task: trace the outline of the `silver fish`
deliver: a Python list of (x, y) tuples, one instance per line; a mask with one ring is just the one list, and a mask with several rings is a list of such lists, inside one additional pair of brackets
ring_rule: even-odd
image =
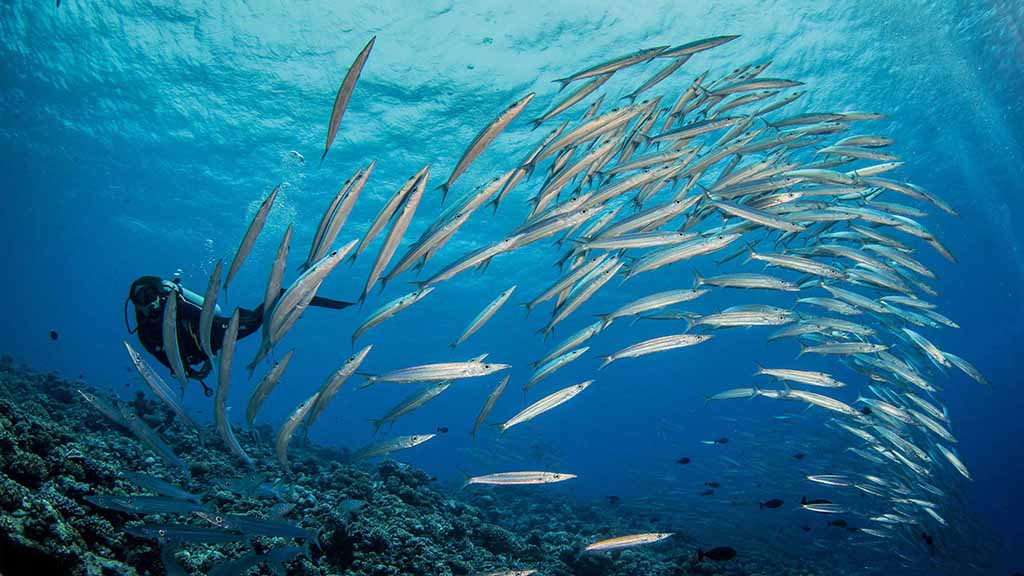
[(420, 180), (429, 168), (429, 164), (407, 180), (385, 204), (378, 213), (370, 227), (367, 230), (355, 253), (350, 257), (350, 261), (356, 260), (361, 253), (367, 248), (392, 218), (403, 202), (407, 195)]
[(216, 310), (216, 303), (223, 263), (223, 259), (218, 259), (206, 290), (200, 315), (199, 331), (200, 343), (201, 347), (208, 359), (213, 359), (214, 355), (211, 344), (211, 336), (212, 326)]
[(423, 435), (418, 435), (402, 436), (392, 439), (368, 445), (361, 448), (354, 453), (352, 457), (354, 461), (358, 461), (388, 454), (397, 450), (406, 449), (419, 445), (433, 438), (437, 434), (427, 434)]
[(408, 194), (389, 231), (368, 276), (365, 286), (359, 300), (361, 304), (373, 286), (381, 276), (397, 249), (414, 215), (424, 191), (429, 174), (429, 166), (423, 169), (421, 178), (412, 191)]
[(369, 386), (379, 382), (390, 382), (405, 383), (463, 379), (483, 376), (510, 368), (509, 364), (487, 363), (476, 361), (456, 362), (429, 364), (400, 369), (376, 375), (366, 375), (367, 380), (363, 387)]
[(256, 464), (247, 454), (238, 441), (231, 427), (226, 404), (230, 382), (230, 370), (235, 350), (239, 321), (239, 312), (236, 308), (231, 318), (225, 333), (219, 359), (218, 374), (218, 385), (215, 396), (214, 404), (215, 422), (219, 434), (231, 451), (248, 466), (252, 467)]
[(560, 84), (560, 90), (573, 81), (592, 77), (611, 73), (624, 68), (651, 60), (666, 50), (669, 46), (659, 46), (655, 47), (642, 49), (632, 53), (609, 60), (575, 73), (569, 76), (553, 80)]
[(307, 416), (305, 422), (306, 431), (313, 425), (349, 377), (356, 372), (368, 353), (372, 350), (372, 345), (368, 345), (348, 358), (343, 365), (330, 375), (316, 395), (316, 399)]
[(375, 161), (371, 161), (367, 168), (359, 171), (348, 188), (343, 190), (344, 193), (336, 206), (331, 210), (329, 215), (325, 213), (325, 218), (328, 218), (324, 231), (317, 244), (311, 249), (311, 253), (304, 266), (308, 267), (325, 256), (330, 249), (351, 212), (375, 166)]
[(475, 421), (470, 435), (475, 439), (476, 434), (479, 428), (486, 419), (494, 405), (505, 389), (510, 379), (510, 375), (506, 375), (489, 395)]
[(538, 382), (570, 363), (576, 360), (590, 349), (585, 346), (562, 354), (539, 366), (535, 371), (528, 382), (524, 385), (523, 390), (526, 391)]
[(636, 300), (622, 306), (611, 313), (598, 315), (602, 322), (602, 329), (606, 328), (616, 319), (621, 317), (638, 315), (647, 312), (680, 303), (694, 300), (706, 294), (708, 290), (687, 289), (683, 290), (672, 290), (656, 293)]
[(453, 184), (469, 166), (498, 135), (515, 119), (534, 97), (535, 93), (531, 92), (523, 98), (513, 103), (497, 117), (475, 137), (463, 154), (445, 183), (440, 186), (442, 193), (442, 203)]
[(383, 305), (371, 314), (356, 330), (353, 334), (351, 339), (353, 346), (358, 338), (368, 330), (378, 325), (414, 304), (434, 290), (432, 286), (429, 286), (402, 296)]
[(795, 370), (791, 369), (767, 369), (759, 365), (758, 370), (754, 375), (766, 375), (778, 380), (790, 381), (813, 386), (834, 388), (847, 386), (846, 384), (823, 372)]
[(641, 533), (602, 540), (589, 544), (585, 549), (586, 552), (604, 551), (615, 550), (654, 543), (671, 537), (674, 533)]
[(262, 203), (250, 224), (234, 257), (229, 268), (223, 287), (226, 291), (230, 283), (250, 252), (256, 240), (264, 225), (269, 212), (280, 189), (279, 184)]
[(280, 295), (282, 282), (289, 250), (289, 246), (292, 233), (292, 225), (289, 224), (283, 236), (274, 260), (265, 291), (263, 303), (263, 324), (265, 331), (269, 325), (274, 303)]
[(514, 416), (500, 426), (502, 434), (512, 427), (530, 420), (541, 414), (546, 412), (566, 402), (584, 390), (593, 383), (593, 380), (588, 380), (581, 383), (561, 389), (545, 397), (531, 405)]
[(611, 72), (594, 77), (590, 82), (581, 87), (550, 110), (540, 117), (530, 122), (534, 129), (538, 127), (544, 122), (563, 112), (582, 100), (601, 87), (612, 76)]
[(621, 358), (632, 358), (653, 353), (691, 346), (704, 342), (712, 338), (714, 336), (706, 335), (679, 334), (654, 338), (629, 346), (609, 355), (602, 357), (603, 362), (598, 370), (602, 369), (609, 364)]
[(380, 427), (385, 424), (392, 424), (402, 416), (410, 413), (442, 393), (450, 387), (451, 382), (447, 381), (444, 381), (428, 386), (422, 390), (406, 398), (390, 410), (386, 415), (379, 419), (370, 420), (374, 428), (375, 435)]
[(128, 342), (123, 341), (132, 362), (152, 392), (161, 400), (186, 424), (197, 431), (200, 445), (204, 445), (204, 438), (201, 427), (190, 417), (181, 404), (174, 396), (173, 392), (163, 380)]
[(288, 445), (298, 426), (303, 421), (317, 399), (319, 391), (298, 405), (295, 409), (282, 425), (276, 438), (275, 443), (275, 451), (277, 459), (281, 466), (286, 469), (290, 468), (290, 463), (287, 458)]
[(180, 396), (183, 397), (187, 381), (187, 375), (179, 348), (177, 303), (180, 296), (176, 288), (167, 295), (163, 312), (162, 323), (162, 340), (165, 354), (174, 376), (180, 384)]
[(576, 475), (563, 473), (538, 471), (526, 471), (522, 472), (511, 472), (491, 474), (467, 478), (462, 488), (476, 484), (504, 486), (515, 485), (535, 485), (561, 482), (576, 478)]
[(517, 286), (513, 285), (488, 304), (470, 323), (460, 336), (449, 346), (453, 349), (466, 340), (483, 326), (505, 303), (515, 290)]
[(253, 390), (247, 405), (246, 414), (246, 422), (251, 427), (258, 411), (266, 399), (279, 382), (293, 355), (294, 350), (289, 350), (264, 376)]
[(330, 148), (336, 136), (341, 121), (360, 75), (374, 45), (377, 36), (373, 36), (360, 52), (350, 67), (336, 95), (329, 121), (324, 151), (321, 157), (322, 162)]

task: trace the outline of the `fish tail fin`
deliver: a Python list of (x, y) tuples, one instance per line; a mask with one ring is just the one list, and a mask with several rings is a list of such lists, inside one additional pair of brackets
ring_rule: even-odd
[(530, 313), (532, 310), (533, 304), (529, 302), (525, 303), (520, 303), (519, 305), (525, 308), (526, 312), (526, 317), (529, 317)]
[(602, 359), (602, 363), (598, 369), (599, 371), (609, 364), (614, 361), (613, 356), (609, 355), (603, 356), (599, 355), (598, 358)]
[(374, 431), (374, 436), (376, 436), (379, 431), (379, 429), (384, 423), (384, 419), (367, 419), (373, 425)]
[(447, 182), (439, 185), (434, 190), (441, 190), (441, 200), (440, 204), (443, 206), (451, 186)]
[(494, 198), (486, 203), (485, 206), (493, 206), (493, 210), (492, 214), (496, 214), (498, 210), (500, 202), (500, 195)]
[(807, 353), (808, 347), (805, 345), (801, 343), (800, 346), (801, 347), (800, 351), (797, 356), (797, 360), (801, 357), (806, 353)]
[(764, 368), (761, 364), (760, 362), (754, 362), (757, 367), (757, 372), (753, 375), (759, 375), (763, 373), (764, 372)]
[(801, 497), (801, 505), (806, 505), (807, 503), (807, 499), (805, 495)]
[(600, 314), (594, 315), (600, 319), (602, 323), (601, 330), (603, 330), (613, 323), (614, 318), (611, 312), (606, 314)]
[(695, 290), (705, 284), (705, 280), (702, 276), (697, 269), (693, 269), (694, 280), (693, 289)]
[(458, 342), (454, 342), (449, 345), (450, 349), (455, 350), (458, 344)]
[(377, 380), (376, 376), (368, 373), (360, 372), (355, 372), (356, 375), (362, 376), (367, 379), (356, 389), (364, 389), (376, 384)]
[(748, 263), (757, 256), (757, 252), (755, 250), (753, 243), (747, 243), (747, 248), (748, 246), (749, 253), (745, 259), (744, 258), (743, 265)]
[(763, 502), (759, 502), (758, 505), (759, 505), (759, 509), (763, 509), (764, 508), (764, 504)]
[(531, 126), (531, 131), (533, 131), (540, 127), (544, 120), (543, 118), (540, 118), (529, 121), (529, 125)]
[(572, 82), (572, 78), (559, 78), (552, 81), (559, 83), (559, 92), (561, 92), (568, 84)]

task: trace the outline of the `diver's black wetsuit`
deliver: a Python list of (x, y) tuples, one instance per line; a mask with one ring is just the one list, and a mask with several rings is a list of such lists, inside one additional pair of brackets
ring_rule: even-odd
[[(179, 350), (186, 372), (186, 377), (201, 381), (211, 372), (211, 362), (200, 345), (199, 328), (202, 305), (183, 295), (183, 290), (178, 283), (165, 281), (156, 276), (143, 276), (132, 283), (128, 298), (135, 306), (136, 329), (140, 343), (163, 365), (171, 368), (163, 344), (163, 314), (167, 299), (173, 295), (177, 300), (177, 337)], [(262, 327), (264, 303), (253, 309), (239, 308), (238, 340), (247, 337)], [(222, 316), (214, 316), (211, 332), (211, 350), (215, 355), (220, 350), (230, 319)], [(309, 305), (337, 309), (345, 308), (352, 303), (316, 297)], [(125, 302), (125, 320), (127, 325), (127, 301)]]

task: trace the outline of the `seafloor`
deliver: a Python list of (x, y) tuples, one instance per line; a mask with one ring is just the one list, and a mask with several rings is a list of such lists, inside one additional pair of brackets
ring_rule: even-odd
[[(811, 570), (780, 565), (779, 560), (745, 554), (725, 563), (695, 562), (697, 543), (683, 532), (652, 547), (631, 549), (615, 555), (580, 553), (594, 537), (613, 536), (625, 525), (648, 531), (667, 531), (650, 518), (627, 518), (625, 510), (602, 502), (589, 504), (552, 498), (535, 489), (492, 490), (485, 487), (464, 492), (438, 485), (428, 473), (391, 459), (375, 464), (349, 465), (347, 452), (296, 442), (288, 454), (294, 470), (285, 476), (272, 457), (270, 429), (259, 430), (262, 441), (240, 430), (238, 435), (244, 447), (257, 461), (256, 473), (275, 485), (271, 493), (242, 496), (226, 489), (223, 482), (246, 474), (220, 445), (211, 427), (207, 448), (199, 447), (196, 436), (170, 420), (170, 412), (139, 394), (131, 404), (190, 464), (191, 482), (106, 420), (74, 391), (88, 384), (26, 369), (5, 356), (0, 361), (0, 575), (165, 574), (158, 543), (124, 533), (125, 526), (144, 523), (139, 517), (92, 507), (83, 496), (144, 493), (119, 474), (128, 469), (160, 476), (199, 495), (220, 513), (268, 515), (272, 506), (295, 504), (286, 518), (316, 533), (319, 541), (285, 565), (288, 575), (465, 575), (509, 569), (537, 569), (540, 576), (684, 575), (811, 575)], [(260, 537), (244, 542), (214, 545), (186, 544), (175, 550), (175, 559), (189, 574), (201, 574), (232, 558), (298, 542)], [(205, 523), (199, 518), (149, 516), (145, 522)], [(282, 573), (265, 563), (244, 574)]]

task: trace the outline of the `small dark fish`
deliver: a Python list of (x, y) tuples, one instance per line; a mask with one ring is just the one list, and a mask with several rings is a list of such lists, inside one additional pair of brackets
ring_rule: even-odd
[(759, 502), (759, 509), (767, 508), (771, 509), (775, 509), (779, 508), (784, 504), (783, 500), (775, 498), (776, 499), (771, 499), (764, 502)]
[(805, 495), (801, 500), (801, 505), (827, 504), (832, 504), (831, 500), (823, 499), (818, 499), (808, 500)]
[(702, 496), (709, 496), (714, 494), (716, 490), (712, 489), (709, 489), (699, 494)]
[(865, 406), (860, 410), (862, 414), (867, 415), (871, 415), (873, 410), (869, 407)]
[(848, 528), (848, 522), (842, 519), (836, 519), (838, 520), (829, 521), (828, 526), (840, 528)]
[(800, 452), (793, 455), (793, 458), (797, 460), (802, 460), (806, 457), (805, 453)]
[(801, 525), (800, 526), (800, 527), (803, 531), (808, 532), (812, 531), (811, 530), (811, 527), (805, 524)]
[(730, 560), (737, 556), (737, 551), (730, 547), (717, 547), (707, 551), (703, 551), (699, 547), (698, 552), (697, 561), (700, 562), (705, 558), (718, 562)]
[(705, 485), (710, 487), (713, 488), (719, 488), (720, 484), (717, 482), (712, 481), (710, 482), (705, 482)]
[(677, 460), (677, 463), (684, 465), (692, 463), (691, 462), (691, 458), (687, 457), (682, 457)]
[(620, 502), (620, 497), (613, 495), (611, 496), (607, 496), (606, 498), (610, 505), (616, 505)]
[(55, 330), (50, 330), (49, 335), (51, 340), (54, 341), (58, 340), (59, 336), (57, 331)]
[(716, 445), (717, 444), (728, 444), (730, 439), (726, 437), (722, 437), (715, 440)]
[(929, 549), (930, 555), (935, 556), (935, 547), (933, 537), (926, 533), (922, 533), (922, 538), (928, 547)]
[(449, 428), (444, 426), (439, 426), (436, 430), (438, 433), (445, 434), (449, 432)]

